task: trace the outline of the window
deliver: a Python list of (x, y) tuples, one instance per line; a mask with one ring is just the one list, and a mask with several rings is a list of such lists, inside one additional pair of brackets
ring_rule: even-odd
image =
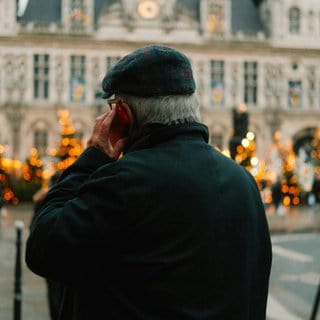
[(85, 100), (85, 94), (86, 84), (85, 80), (86, 66), (86, 61), (85, 56), (71, 56), (71, 60), (70, 81), (70, 100), (74, 102), (84, 102)]
[(244, 65), (244, 100), (245, 104), (256, 104), (257, 102), (257, 63), (255, 62), (245, 62)]
[(300, 108), (302, 105), (302, 86), (301, 81), (289, 81), (288, 84), (288, 101), (289, 107), (296, 108)]
[(44, 55), (40, 55), (36, 54), (34, 57), (34, 98), (37, 99), (48, 99), (49, 95), (49, 55), (45, 54)]
[(300, 31), (300, 12), (299, 8), (293, 7), (289, 9), (289, 32), (292, 34), (298, 34)]
[(34, 133), (34, 145), (37, 150), (39, 155), (44, 155), (48, 146), (48, 134), (47, 130), (43, 129), (36, 129)]
[(268, 36), (269, 35), (271, 34), (272, 27), (271, 29), (271, 13), (269, 9), (266, 9), (264, 13), (265, 14), (264, 18), (264, 22), (265, 30)]
[(218, 60), (212, 60), (211, 63), (211, 96), (213, 105), (220, 105), (218, 106), (224, 105), (224, 89), (225, 91), (224, 84), (224, 61)]
[(68, 19), (69, 19), (70, 23), (71, 30), (76, 32), (77, 31), (83, 31), (90, 20), (89, 16), (88, 16), (86, 7), (84, 3), (84, 0), (71, 0)]
[(209, 31), (215, 34), (220, 34), (220, 35), (224, 33), (226, 28), (225, 18), (224, 5), (221, 3), (217, 3), (217, 1), (210, 1), (209, 3), (208, 12), (209, 12), (208, 16), (207, 27)]

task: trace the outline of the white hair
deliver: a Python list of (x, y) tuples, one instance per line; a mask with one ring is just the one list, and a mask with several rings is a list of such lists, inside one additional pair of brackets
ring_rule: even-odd
[(196, 94), (163, 96), (145, 97), (140, 97), (123, 94), (117, 94), (117, 97), (130, 106), (135, 117), (136, 124), (140, 127), (147, 124), (157, 123), (164, 125), (182, 123), (201, 122), (199, 100)]

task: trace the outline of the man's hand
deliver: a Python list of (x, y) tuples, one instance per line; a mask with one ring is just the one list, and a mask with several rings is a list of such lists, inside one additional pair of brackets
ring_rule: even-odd
[(112, 145), (110, 138), (112, 123), (115, 117), (116, 113), (115, 108), (109, 112), (103, 114), (96, 118), (95, 123), (91, 137), (88, 141), (88, 147), (94, 147), (102, 151), (110, 158), (115, 160), (119, 158), (120, 155), (124, 148), (126, 138), (124, 137), (118, 140)]

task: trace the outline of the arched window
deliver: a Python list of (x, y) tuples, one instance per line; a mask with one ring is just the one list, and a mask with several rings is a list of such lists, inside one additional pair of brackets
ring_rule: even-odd
[(44, 155), (48, 146), (48, 131), (45, 129), (41, 128), (37, 128), (34, 132), (34, 146), (37, 150), (39, 155)]
[(298, 34), (300, 31), (300, 20), (301, 16), (300, 9), (296, 7), (293, 7), (289, 9), (289, 32), (292, 34)]

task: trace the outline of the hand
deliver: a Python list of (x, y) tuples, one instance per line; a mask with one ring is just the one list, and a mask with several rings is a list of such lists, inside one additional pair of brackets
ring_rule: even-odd
[(114, 160), (118, 159), (120, 155), (124, 148), (126, 138), (124, 137), (119, 139), (113, 144), (111, 143), (110, 136), (112, 124), (116, 114), (115, 108), (109, 112), (103, 114), (96, 118), (95, 123), (91, 137), (88, 141), (88, 146), (97, 148), (104, 152), (107, 156)]

